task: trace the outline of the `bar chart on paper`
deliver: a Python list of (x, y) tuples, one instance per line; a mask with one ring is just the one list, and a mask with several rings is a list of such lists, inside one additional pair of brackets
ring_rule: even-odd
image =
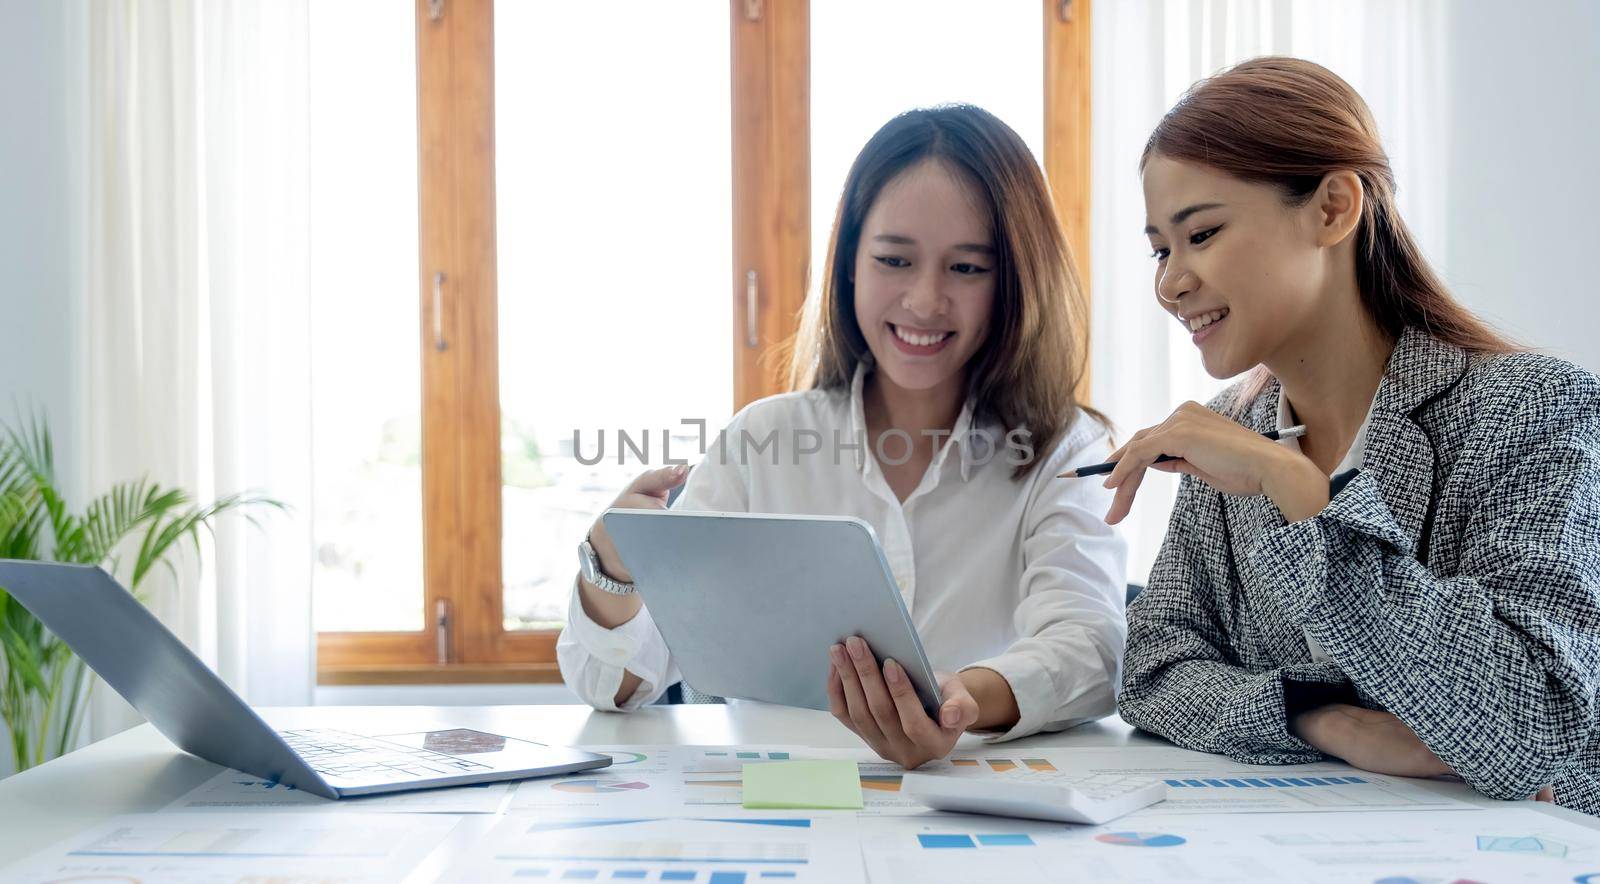
[(1016, 770), (1043, 772), (1057, 772), (1057, 767), (1047, 758), (1024, 758), (1016, 759), (987, 757), (983, 758), (961, 757), (950, 758), (950, 764), (960, 772), (980, 771), (990, 771), (998, 773), (1004, 773)]
[(1472, 805), (1428, 789), (1414, 781), (1359, 771), (1341, 763), (1331, 762), (1301, 765), (1244, 765), (1225, 757), (1170, 747), (1126, 747), (1118, 750), (1094, 749), (1054, 750), (1040, 754), (1061, 771), (1093, 778), (1139, 778), (1162, 781), (1167, 787), (1167, 799), (1138, 812), (1137, 816), (1229, 812), (1277, 813), (1400, 810), (1471, 810)]
[(919, 845), (922, 849), (974, 849), (982, 847), (1002, 847), (1036, 846), (1033, 838), (1025, 833), (922, 833), (917, 836)]
[(1013, 884), (1020, 881), (1066, 880), (1096, 880), (1081, 863), (1063, 864), (1062, 841), (1079, 828), (1067, 824), (994, 817), (943, 814), (936, 816), (882, 816), (862, 821), (863, 858), (873, 884), (938, 884), (945, 881), (966, 884)]
[(673, 881), (706, 884), (792, 884), (862, 881), (858, 841), (848, 820), (801, 817), (765, 817), (554, 820), (528, 817), (509, 817), (490, 836), (487, 848), (447, 876), (447, 881), (536, 881), (540, 880)]
[(725, 749), (707, 749), (697, 750), (696, 756), (699, 760), (720, 761), (754, 762), (759, 761), (782, 761), (791, 760), (791, 751), (781, 751), (743, 750), (729, 747)]
[(1264, 776), (1257, 770), (1218, 771), (1214, 776), (1162, 776), (1168, 788), (1167, 800), (1150, 808), (1147, 813), (1195, 813), (1219, 811), (1291, 812), (1471, 808), (1464, 803), (1444, 797), (1402, 779), (1366, 774), (1322, 773), (1315, 775), (1302, 773), (1297, 776)]
[(1325, 776), (1317, 777), (1310, 776), (1296, 777), (1250, 777), (1219, 779), (1166, 779), (1164, 783), (1173, 788), (1239, 788), (1290, 789), (1350, 785), (1367, 785), (1373, 783), (1373, 779), (1356, 776)]

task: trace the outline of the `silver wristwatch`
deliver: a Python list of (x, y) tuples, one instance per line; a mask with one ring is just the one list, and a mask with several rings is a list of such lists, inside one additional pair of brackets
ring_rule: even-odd
[(580, 544), (579, 553), (581, 574), (584, 579), (607, 593), (623, 595), (636, 593), (635, 584), (616, 581), (605, 574), (601, 568), (597, 554), (589, 541), (586, 537)]

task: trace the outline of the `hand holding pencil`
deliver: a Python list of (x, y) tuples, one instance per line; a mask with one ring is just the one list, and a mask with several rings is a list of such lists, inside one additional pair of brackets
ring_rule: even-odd
[(1192, 401), (1179, 407), (1161, 424), (1138, 431), (1103, 464), (1082, 467), (1059, 475), (1065, 479), (1109, 473), (1104, 485), (1117, 491), (1105, 518), (1110, 525), (1125, 519), (1147, 468), (1192, 475), (1216, 489), (1232, 496), (1268, 495), (1291, 522), (1319, 513), (1328, 501), (1328, 476), (1297, 450), (1277, 444), (1277, 440), (1304, 436), (1305, 427), (1293, 427), (1261, 434)]
[[(1078, 468), (1057, 474), (1056, 478), (1078, 478), (1111, 473), (1120, 462), (1114, 460), (1106, 462)], [(1273, 430), (1261, 434), (1264, 438), (1274, 441), (1302, 437), (1306, 430), (1305, 425), (1297, 425), (1281, 430)], [(1158, 464), (1180, 459), (1174, 455), (1162, 454), (1153, 463)]]

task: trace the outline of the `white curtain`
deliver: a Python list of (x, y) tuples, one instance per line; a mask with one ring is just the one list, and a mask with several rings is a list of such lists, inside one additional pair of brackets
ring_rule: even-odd
[[(140, 475), (190, 491), (201, 501), (241, 490), (256, 490), (291, 504), (293, 513), (265, 515), (261, 531), (235, 517), (223, 517), (200, 562), (183, 560), (179, 580), (154, 575), (155, 608), (166, 623), (250, 702), (263, 706), (310, 703), (314, 668), (310, 597), (310, 446), (306, 0), (173, 0), (169, 2), (96, 2), (83, 9), (88, 52), (82, 127), (83, 300), (87, 306), (88, 486), (91, 492)], [(111, 690), (97, 685), (90, 731), (96, 740), (138, 721)]]
[[(1138, 168), (1140, 154), (1153, 127), (1191, 83), (1241, 60), (1267, 54), (1294, 55), (1323, 64), (1348, 81), (1372, 107), (1398, 180), (1400, 209), (1430, 257), (1444, 254), (1447, 108), (1444, 19), (1449, 7), (1441, 0), (1118, 0), (1094, 4), (1093, 26), (1091, 266), (1093, 355), (1092, 398), (1116, 419), (1120, 438), (1160, 421), (1184, 400), (1206, 401), (1227, 384), (1207, 377), (1187, 336), (1156, 304)], [(1141, 487), (1140, 498), (1125, 526), (1130, 546), (1130, 581), (1143, 583), (1160, 545), (1177, 487), (1177, 477), (1152, 472)]]

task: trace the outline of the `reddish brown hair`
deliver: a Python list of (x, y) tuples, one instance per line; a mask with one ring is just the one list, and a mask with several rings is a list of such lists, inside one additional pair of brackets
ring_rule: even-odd
[[(1329, 172), (1348, 169), (1359, 177), (1365, 191), (1356, 252), (1356, 279), (1365, 308), (1386, 333), (1397, 338), (1406, 328), (1417, 327), (1440, 340), (1472, 352), (1507, 352), (1520, 348), (1457, 302), (1428, 263), (1395, 206), (1396, 183), (1367, 104), (1344, 80), (1318, 64), (1290, 57), (1263, 57), (1246, 61), (1193, 85), (1157, 125), (1144, 149), (1140, 169), (1155, 155), (1206, 166), (1243, 180), (1276, 185), (1291, 204), (1304, 204)], [(1253, 384), (1241, 401), (1248, 401), (1260, 387)]]

